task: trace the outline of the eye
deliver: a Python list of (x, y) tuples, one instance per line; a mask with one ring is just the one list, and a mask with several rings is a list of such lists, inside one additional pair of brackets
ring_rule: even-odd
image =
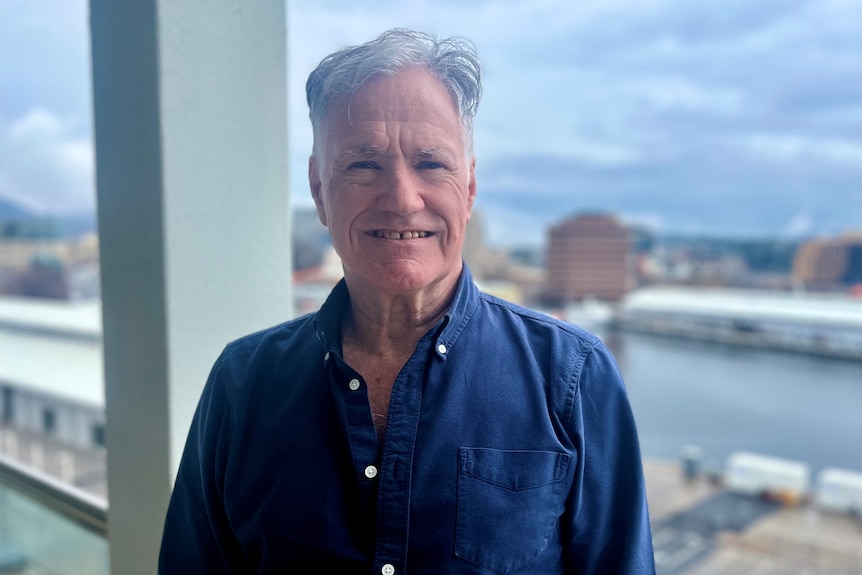
[(422, 161), (417, 164), (416, 168), (420, 170), (429, 170), (445, 168), (445, 166), (442, 162), (434, 161), (426, 160), (428, 161)]
[(379, 170), (380, 166), (376, 162), (370, 161), (359, 161), (351, 163), (348, 167), (348, 169), (364, 169)]

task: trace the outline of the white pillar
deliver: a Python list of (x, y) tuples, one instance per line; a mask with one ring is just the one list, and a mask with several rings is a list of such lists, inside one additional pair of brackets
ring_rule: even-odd
[(291, 315), (286, 110), (286, 26), (283, 0), (186, 2), (90, 0), (99, 221), (102, 277), (109, 489), (109, 538), (113, 573), (154, 573), (165, 511), (194, 407), (211, 365), (227, 341), (286, 319)]

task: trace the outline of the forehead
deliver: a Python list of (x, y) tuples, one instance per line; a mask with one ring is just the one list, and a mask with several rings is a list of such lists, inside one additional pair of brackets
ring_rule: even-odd
[(407, 134), (420, 139), (461, 139), (461, 126), (457, 106), (443, 83), (430, 73), (420, 68), (408, 68), (392, 76), (379, 75), (368, 80), (352, 97), (334, 104), (326, 115), (324, 130), (328, 145), (335, 144), (359, 145), (364, 144), (378, 144), (377, 139)]

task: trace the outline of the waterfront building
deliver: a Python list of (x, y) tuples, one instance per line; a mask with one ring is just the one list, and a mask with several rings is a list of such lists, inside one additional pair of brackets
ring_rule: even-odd
[(548, 281), (547, 292), (549, 299), (561, 303), (593, 298), (609, 301), (620, 300), (630, 288), (629, 259), (629, 232), (615, 217), (606, 215), (586, 214), (572, 217), (551, 228), (549, 232), (547, 258)]
[(640, 289), (628, 295), (618, 309), (614, 324), (623, 329), (750, 346), (770, 348), (835, 357), (862, 359), (862, 300), (847, 295), (743, 290), (665, 287)]
[(795, 255), (793, 265), (793, 278), (797, 284), (810, 289), (841, 289), (857, 284), (862, 284), (862, 231), (854, 234), (846, 234), (837, 238), (817, 239), (801, 244)]
[(105, 442), (105, 408), (101, 331), (101, 307), (98, 301), (76, 303), (28, 298), (0, 297), (0, 349), (2, 353), (0, 364), (0, 425), (7, 430), (17, 431), (50, 438), (60, 444), (83, 450), (102, 450)]

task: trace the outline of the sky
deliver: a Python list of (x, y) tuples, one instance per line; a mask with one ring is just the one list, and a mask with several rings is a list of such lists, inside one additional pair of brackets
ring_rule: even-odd
[[(477, 205), (492, 245), (541, 245), (549, 226), (578, 212), (607, 212), (660, 233), (792, 238), (838, 234), (862, 227), (862, 4), (856, 0), (473, 0), (338, 1), (288, 0), (288, 92), (291, 200), (294, 206), (311, 206), (305, 174), (312, 139), (304, 96), (304, 81), (320, 59), (338, 48), (367, 41), (389, 27), (410, 27), (443, 36), (462, 35), (475, 44), (483, 65), (484, 94), (475, 123), (478, 192)], [(80, 0), (4, 0), (0, 5), (0, 197), (47, 216), (92, 212), (95, 205), (87, 2)]]

